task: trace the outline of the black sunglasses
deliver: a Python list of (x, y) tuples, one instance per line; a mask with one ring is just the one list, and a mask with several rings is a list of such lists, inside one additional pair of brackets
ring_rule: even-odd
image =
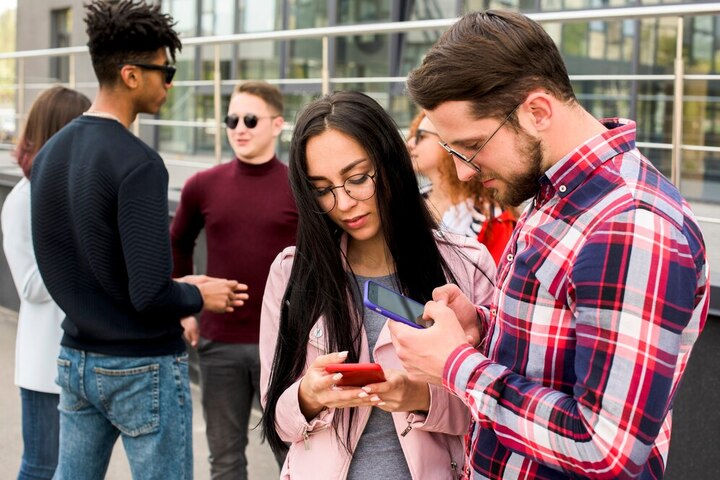
[[(279, 115), (264, 117), (260, 117), (254, 114), (245, 114), (242, 118), (244, 124), (248, 129), (252, 129), (256, 127), (260, 119), (267, 118), (277, 118)], [(225, 117), (224, 122), (229, 129), (234, 130), (238, 126), (240, 119), (237, 114), (230, 114)]]
[(165, 84), (171, 84), (177, 69), (172, 65), (158, 65), (154, 64), (132, 63), (127, 63), (125, 64), (120, 64), (120, 68), (126, 65), (130, 65), (144, 69), (151, 70), (160, 71), (164, 73), (165, 77)]

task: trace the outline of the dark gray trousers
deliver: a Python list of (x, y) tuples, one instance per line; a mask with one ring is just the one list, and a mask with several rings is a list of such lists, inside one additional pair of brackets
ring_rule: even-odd
[[(228, 344), (200, 338), (198, 346), (202, 406), (210, 455), (211, 475), (212, 480), (241, 479), (248, 479), (246, 451), (250, 413), (254, 402), (259, 406), (259, 390), (260, 373), (259, 350), (257, 344)], [(277, 458), (280, 465), (284, 459)]]

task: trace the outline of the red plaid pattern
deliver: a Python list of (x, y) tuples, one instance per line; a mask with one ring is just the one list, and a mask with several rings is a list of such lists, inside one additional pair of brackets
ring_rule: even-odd
[(520, 219), (498, 270), (498, 292), (491, 308), (482, 308), (489, 337), (483, 354), (467, 346), (459, 347), (445, 363), (444, 384), (467, 402), (476, 422), (469, 433), (466, 477), (476, 479), (640, 478), (655, 479), (663, 476), (669, 445), (673, 399), (693, 345), (705, 323), (709, 300), (709, 275), (702, 235), (688, 206), (675, 187), (635, 149), (635, 123), (624, 119), (605, 119), (608, 131), (575, 149), (542, 176), (540, 192)]

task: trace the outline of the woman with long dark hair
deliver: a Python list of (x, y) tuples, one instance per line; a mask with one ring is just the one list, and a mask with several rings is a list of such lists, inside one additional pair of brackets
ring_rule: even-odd
[[(432, 298), (433, 289), (448, 282), (456, 282), (465, 293), (479, 302), (490, 300), (496, 267), (485, 249), (472, 239), (434, 231), (436, 224), (420, 194), (406, 146), (393, 120), (374, 99), (357, 92), (338, 92), (310, 103), (298, 118), (290, 150), (290, 181), (299, 211), (297, 246), (283, 250), (271, 267), (263, 303), (260, 338), (261, 374), (264, 434), (274, 451), (282, 451), (287, 442), (291, 446), (280, 476), (304, 479), (455, 478), (463, 464), (462, 436), (467, 430), (469, 418), (465, 406), (442, 388), (410, 380), (396, 357), (386, 324), (387, 319), (364, 307), (359, 289), (368, 278), (424, 303)], [(370, 362), (381, 364), (387, 381), (359, 387), (336, 387), (341, 375), (326, 373), (326, 364)]]

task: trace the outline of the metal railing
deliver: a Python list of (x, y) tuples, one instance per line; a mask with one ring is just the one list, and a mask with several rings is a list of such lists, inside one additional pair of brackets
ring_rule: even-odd
[[(216, 161), (220, 162), (222, 154), (222, 121), (221, 100), (222, 86), (237, 83), (232, 79), (223, 80), (221, 74), (221, 46), (271, 40), (276, 41), (307, 39), (322, 39), (322, 62), (321, 77), (298, 79), (268, 79), (269, 82), (282, 85), (296, 83), (320, 85), (322, 93), (329, 93), (332, 84), (359, 83), (403, 83), (406, 77), (345, 77), (331, 78), (329, 71), (329, 38), (346, 36), (402, 33), (446, 29), (455, 22), (457, 18), (354, 25), (189, 38), (183, 40), (183, 46), (213, 46), (213, 79), (207, 80), (175, 81), (176, 86), (213, 86), (213, 121), (188, 121), (153, 119), (138, 119), (133, 126), (135, 133), (139, 133), (139, 124), (214, 128), (214, 153)], [(673, 75), (571, 75), (572, 81), (623, 80), (661, 80), (674, 82), (672, 132), (672, 144), (646, 144), (651, 147), (672, 150), (671, 163), (671, 180), (679, 186), (683, 150), (693, 151), (716, 152), (718, 147), (682, 144), (683, 110), (683, 96), (685, 80), (700, 80), (720, 81), (720, 75), (685, 75), (683, 52), (683, 17), (703, 15), (720, 15), (720, 3), (695, 3), (680, 5), (665, 5), (554, 12), (530, 13), (526, 15), (541, 23), (559, 23), (676, 17), (676, 48)], [(0, 60), (17, 59), (17, 92), (18, 116), (23, 118), (26, 92), (29, 88), (47, 88), (47, 84), (28, 84), (25, 79), (24, 70), (25, 61), (33, 58), (69, 56), (69, 80), (66, 84), (73, 89), (80, 86), (76, 80), (77, 56), (89, 54), (85, 46), (5, 53), (0, 54)], [(82, 86), (95, 86), (93, 82)]]

